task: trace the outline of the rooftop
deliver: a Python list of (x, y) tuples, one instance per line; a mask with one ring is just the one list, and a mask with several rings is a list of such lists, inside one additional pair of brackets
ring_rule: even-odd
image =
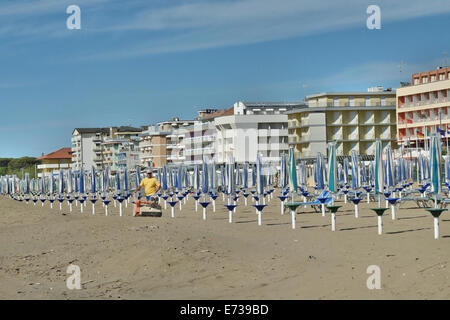
[(37, 159), (38, 160), (60, 159), (72, 159), (72, 153), (71, 155), (72, 149), (70, 148), (62, 148), (49, 154), (43, 156)]

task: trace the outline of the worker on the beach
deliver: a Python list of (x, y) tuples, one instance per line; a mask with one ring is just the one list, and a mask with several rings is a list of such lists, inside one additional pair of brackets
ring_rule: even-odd
[[(148, 177), (144, 178), (134, 192), (135, 194), (143, 187), (144, 187), (145, 195), (146, 195), (147, 203), (149, 203), (153, 200), (154, 201), (157, 199), (152, 199), (152, 196), (156, 194), (160, 189), (160, 183), (156, 178), (152, 177), (152, 173), (151, 169), (146, 171), (147, 176)], [(139, 203), (138, 202), (137, 207), (138, 208), (139, 207)], [(136, 211), (135, 216), (138, 215)]]

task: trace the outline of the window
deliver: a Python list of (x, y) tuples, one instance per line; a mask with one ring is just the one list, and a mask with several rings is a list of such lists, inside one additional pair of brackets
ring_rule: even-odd
[(419, 83), (419, 78), (415, 78), (414, 81), (414, 85), (418, 85)]
[(365, 100), (365, 102), (366, 106), (370, 106), (370, 97), (366, 97)]
[(381, 102), (381, 106), (386, 106), (386, 98), (384, 97), (382, 97), (380, 98)]
[(441, 73), (440, 75), (439, 73), (439, 80), (444, 80), (445, 78), (445, 73)]
[(428, 77), (424, 76), (423, 78), (422, 76), (422, 83), (428, 83)]
[(349, 106), (355, 106), (354, 99), (354, 97), (349, 97)]
[(432, 82), (436, 81), (436, 75), (431, 75), (430, 81)]
[(336, 96), (333, 100), (334, 102), (334, 106), (337, 107), (339, 106), (339, 100)]

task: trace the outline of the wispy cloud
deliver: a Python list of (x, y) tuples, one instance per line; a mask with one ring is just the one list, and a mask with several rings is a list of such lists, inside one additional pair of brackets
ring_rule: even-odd
[[(110, 46), (100, 49), (94, 46), (86, 58), (121, 58), (171, 52), (188, 51), (256, 43), (335, 31), (353, 27), (365, 28), (367, 6), (375, 2), (367, 0), (226, 0), (217, 1), (195, 0), (184, 1), (178, 0), (168, 2), (156, 0), (146, 2), (138, 1), (98, 0), (78, 0), (76, 2), (88, 16), (83, 15), (83, 33), (89, 36), (111, 39)], [(65, 13), (64, 8), (74, 1), (62, 0), (42, 0), (30, 1), (20, 0), (1, 2), (0, 7), (0, 16), (6, 24), (0, 25), (0, 37), (10, 36), (15, 37), (51, 37), (69, 35), (64, 29)], [(395, 21), (415, 18), (429, 15), (450, 13), (450, 0), (377, 0), (375, 4), (381, 7), (383, 24)], [(127, 46), (116, 46), (117, 39), (123, 39)]]

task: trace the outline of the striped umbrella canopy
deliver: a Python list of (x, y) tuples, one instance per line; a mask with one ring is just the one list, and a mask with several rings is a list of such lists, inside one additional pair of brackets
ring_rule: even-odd
[(432, 133), (430, 139), (430, 176), (432, 191), (434, 195), (441, 193), (441, 148), (439, 138), (436, 133)]
[(167, 177), (167, 167), (164, 165), (162, 169), (162, 170), (161, 187), (163, 191), (167, 191), (168, 190)]
[(125, 168), (123, 172), (123, 176), (124, 184), (123, 190), (126, 192), (128, 192), (129, 188), (128, 183), (128, 170)]
[(120, 171), (117, 171), (116, 174), (116, 193), (120, 193), (121, 191), (121, 186)]
[(194, 190), (198, 192), (198, 191), (200, 188), (200, 179), (199, 166), (197, 165), (194, 166), (193, 180), (193, 184)]
[(60, 169), (59, 176), (59, 193), (61, 196), (64, 192), (64, 174), (62, 169)]
[(209, 174), (209, 183), (211, 191), (215, 192), (213, 191), (216, 189), (217, 185), (216, 167), (216, 165), (214, 160), (212, 160), (209, 166), (210, 169)]
[(110, 174), (110, 169), (108, 165), (103, 172), (102, 170), (102, 192), (106, 193), (108, 190), (108, 186)]
[(46, 193), (45, 188), (45, 175), (43, 174), (41, 179), (40, 182), (40, 191), (41, 195), (44, 195)]
[(337, 165), (336, 156), (336, 144), (335, 142), (331, 142), (328, 146), (328, 175), (327, 173), (328, 181), (328, 188), (330, 192), (336, 192), (337, 190), (337, 176), (336, 163)]
[(248, 188), (248, 164), (249, 163), (245, 162), (243, 168), (243, 188), (246, 189)]
[(71, 194), (73, 191), (73, 181), (72, 179), (73, 177), (71, 169), (70, 168), (67, 172), (67, 193)]
[(319, 190), (323, 190), (325, 188), (324, 169), (324, 162), (322, 153), (319, 152), (316, 159), (315, 170), (316, 171), (315, 176), (315, 180), (316, 186)]
[(296, 192), (298, 187), (297, 177), (296, 166), (296, 162), (294, 150), (291, 146), (289, 149), (289, 187), (291, 192)]
[(225, 165), (223, 165), (220, 167), (221, 173), (221, 184), (222, 190), (224, 190), (226, 185), (226, 180), (225, 182), (226, 176), (226, 172)]
[(379, 194), (384, 192), (384, 174), (382, 156), (382, 145), (381, 140), (377, 140), (375, 144), (375, 160), (374, 177), (375, 193)]
[(25, 173), (25, 189), (24, 193), (26, 194), (30, 194), (30, 182), (29, 173)]
[(92, 166), (91, 171), (90, 180), (91, 184), (91, 188), (90, 190), (91, 194), (95, 194), (96, 192), (96, 179), (95, 170), (94, 166)]
[(141, 171), (139, 166), (137, 166), (136, 169), (136, 187), (138, 187), (140, 185), (141, 181)]
[(228, 162), (227, 165), (227, 192), (230, 197), (235, 191), (235, 177), (234, 172), (235, 164), (232, 156), (229, 156)]
[(446, 158), (445, 156), (445, 174), (446, 182), (448, 183), (450, 180), (450, 159), (448, 155)]
[(348, 158), (344, 158), (343, 165), (343, 180), (345, 184), (348, 184), (349, 167), (349, 163)]
[(260, 195), (264, 194), (264, 186), (265, 188), (264, 182), (264, 178), (262, 170), (262, 158), (260, 154), (258, 154), (257, 157), (256, 161), (256, 165), (257, 169), (256, 168), (257, 180), (257, 193)]
[(257, 178), (256, 169), (256, 165), (252, 165), (252, 188), (256, 187), (257, 181), (256, 183)]
[(303, 160), (300, 164), (300, 184), (304, 186), (307, 184), (307, 171), (306, 164)]
[(355, 192), (356, 191), (360, 188), (360, 184), (359, 165), (358, 156), (356, 150), (352, 150), (351, 153), (351, 174), (352, 180), (351, 182), (352, 188)]
[(203, 156), (202, 169), (202, 185), (201, 190), (203, 194), (207, 194), (209, 192), (208, 175), (208, 167), (205, 156), (204, 158)]
[(176, 185), (178, 190), (181, 191), (183, 188), (184, 179), (183, 178), (183, 167), (182, 165), (178, 168), (177, 177), (177, 185)]
[(84, 170), (85, 169), (81, 168), (80, 173), (80, 180), (79, 178), (80, 187), (79, 192), (82, 194), (86, 193), (85, 192), (85, 175)]
[(388, 145), (386, 149), (386, 155), (385, 153), (386, 159), (385, 163), (386, 165), (386, 179), (385, 179), (387, 187), (392, 188), (395, 186), (394, 176), (393, 169), (393, 160), (392, 151), (390, 145)]
[(286, 171), (286, 163), (285, 158), (286, 160), (286, 155), (284, 154), (283, 153), (281, 157), (280, 168), (280, 175), (279, 186), (281, 189), (285, 189), (288, 183)]

